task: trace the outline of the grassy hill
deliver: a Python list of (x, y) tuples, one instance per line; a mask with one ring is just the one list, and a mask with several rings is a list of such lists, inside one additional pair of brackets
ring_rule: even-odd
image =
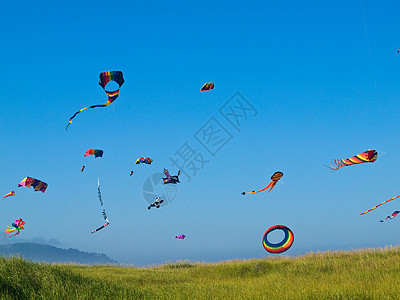
[(312, 253), (296, 258), (278, 257), (245, 261), (232, 261), (214, 264), (190, 263), (186, 262), (147, 268), (132, 268), (112, 266), (51, 265), (30, 262), (20, 258), (0, 258), (0, 299), (150, 299), (398, 299), (400, 295), (400, 248), (392, 247), (383, 249), (369, 249), (357, 251), (347, 251)]

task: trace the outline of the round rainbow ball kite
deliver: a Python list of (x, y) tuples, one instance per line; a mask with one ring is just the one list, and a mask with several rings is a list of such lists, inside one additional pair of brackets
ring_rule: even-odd
[[(294, 236), (292, 231), (287, 227), (283, 225), (275, 225), (271, 227), (265, 232), (262, 240), (263, 246), (265, 250), (271, 253), (280, 253), (284, 252), (289, 249), (292, 245), (294, 241)], [(269, 233), (276, 230), (283, 230), (285, 235), (284, 238), (281, 242), (275, 244), (269, 242), (267, 237)]]

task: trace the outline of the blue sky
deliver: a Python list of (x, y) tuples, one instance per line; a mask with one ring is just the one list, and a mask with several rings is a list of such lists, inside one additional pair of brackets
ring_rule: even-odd
[[(333, 4), (291, 1), (282, 3), (259, 1), (247, 3), (231, 1), (213, 3), (180, 1), (170, 2), (97, 1), (56, 3), (49, 1), (9, 3), (2, 4), (0, 23), (2, 39), (0, 67), (2, 71), (0, 113), (1, 162), (0, 189), (4, 195), (14, 189), (17, 195), (3, 200), (0, 218), (2, 228), (21, 216), (27, 223), (18, 241), (46, 241), (64, 247), (104, 253), (124, 264), (146, 265), (178, 260), (210, 261), (271, 256), (261, 246), (261, 239), (266, 229), (275, 224), (285, 224), (294, 231), (295, 243), (284, 255), (294, 256), (312, 251), (398, 245), (398, 219), (378, 223), (400, 206), (396, 200), (364, 216), (360, 213), (380, 202), (400, 194), (398, 186), (399, 163), (398, 118), (400, 89), (398, 71), (400, 56), (394, 56), (398, 48), (399, 3), (392, 1), (378, 4), (372, 1), (338, 1)], [(174, 176), (178, 169), (171, 161), (186, 143), (208, 162), (188, 181), (184, 175), (172, 202), (159, 209), (148, 210), (142, 191), (146, 179), (168, 167)], [(68, 131), (64, 129), (73, 113), (86, 106), (103, 103), (108, 99), (98, 83), (99, 72), (121, 69), (126, 77), (118, 99), (108, 107), (84, 111), (75, 118)], [(378, 150), (376, 163), (347, 167), (333, 173), (323, 166), (336, 159), (353, 156), (370, 148)], [(236, 127), (220, 112), (221, 107), (230, 107), (238, 92), (253, 109)], [(212, 154), (199, 141), (209, 121), (221, 125), (225, 134), (224, 146), (211, 149)], [(16, 186), (27, 175), (47, 182), (49, 186), (44, 194)], [(266, 187), (273, 172), (280, 170), (285, 174), (272, 192), (242, 196), (241, 192)], [(97, 190), (98, 176), (110, 226), (92, 236), (89, 232), (103, 223)], [(82, 157), (88, 148), (104, 149), (104, 158)], [(154, 158), (153, 165), (133, 165), (140, 155)], [(201, 85), (212, 80), (216, 84), (213, 91), (199, 93)], [(186, 234), (186, 240), (175, 240), (175, 234)], [(158, 185), (155, 193), (164, 193), (164, 186)], [(8, 243), (10, 239), (2, 238), (0, 243)], [(279, 240), (279, 232), (272, 239)]]

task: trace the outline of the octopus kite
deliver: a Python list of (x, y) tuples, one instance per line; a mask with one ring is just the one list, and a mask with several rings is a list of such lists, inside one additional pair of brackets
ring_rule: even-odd
[(92, 155), (96, 158), (98, 157), (102, 157), (103, 155), (103, 150), (95, 149), (89, 149), (85, 152), (84, 157), (91, 155)]
[(205, 83), (202, 87), (200, 91), (202, 92), (203, 91), (208, 91), (214, 88), (214, 83), (212, 82), (208, 83)]
[(38, 180), (34, 178), (29, 177), (25, 177), (18, 185), (18, 187), (24, 186), (29, 188), (30, 186), (34, 187), (35, 191), (40, 191), (44, 193), (48, 186), (45, 182)]
[(396, 196), (388, 200), (384, 201), (368, 210), (360, 214), (363, 215), (371, 211), (384, 204), (391, 201), (396, 199), (400, 197), (400, 195)]
[(174, 237), (177, 239), (184, 239), (186, 236), (184, 234), (180, 234)]
[(377, 151), (372, 149), (368, 149), (367, 151), (346, 159), (336, 159), (332, 165), (331, 163), (329, 167), (332, 171), (337, 170), (341, 168), (346, 166), (350, 166), (356, 164), (364, 163), (368, 162), (372, 163), (376, 161), (377, 159)]
[(2, 198), (5, 199), (7, 197), (13, 196), (16, 194), (14, 193), (16, 192), (12, 191), (8, 193)]
[(100, 79), (99, 84), (107, 94), (108, 98), (107, 102), (103, 104), (95, 105), (83, 108), (75, 113), (69, 120), (69, 123), (66, 128), (67, 130), (72, 121), (76, 115), (87, 109), (95, 108), (100, 107), (106, 107), (115, 101), (119, 95), (119, 88), (115, 91), (106, 91), (105, 88), (107, 84), (111, 81), (115, 81), (118, 85), (120, 89), (124, 82), (123, 73), (120, 71), (107, 71), (105, 72), (100, 73)]
[(275, 186), (278, 181), (282, 178), (283, 174), (282, 172), (278, 171), (271, 176), (271, 182), (264, 188), (260, 190), (250, 192), (246, 193), (247, 192), (242, 192), (242, 195), (258, 193), (268, 189), (270, 188), (271, 189), (267, 192), (273, 191), (272, 190)]
[[(400, 211), (396, 210), (397, 211), (394, 211), (391, 215), (386, 217), (385, 220), (390, 219), (392, 219), (397, 216), (400, 212)], [(380, 220), (380, 222), (384, 222), (384, 220)]]
[(177, 175), (175, 176), (170, 176), (168, 169), (164, 169), (164, 174), (168, 177), (164, 178), (163, 177), (163, 182), (164, 184), (168, 184), (170, 183), (175, 184), (180, 183), (179, 179), (180, 171), (181, 170), (179, 170)]
[(151, 164), (153, 161), (154, 160), (148, 157), (141, 157), (137, 159), (135, 163), (136, 164), (142, 164), (140, 163)]
[(12, 223), (12, 226), (7, 226), (7, 228), (5, 230), (5, 235), (9, 237), (16, 237), (19, 235), (20, 231), (20, 230), (24, 229), (25, 221), (21, 220), (23, 219), (21, 218)]

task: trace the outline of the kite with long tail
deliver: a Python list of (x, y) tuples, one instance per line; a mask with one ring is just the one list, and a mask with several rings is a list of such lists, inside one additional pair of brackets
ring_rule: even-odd
[(364, 152), (349, 158), (343, 159), (336, 159), (333, 164), (329, 164), (331, 165), (326, 167), (330, 168), (333, 172), (334, 171), (346, 166), (350, 166), (356, 164), (364, 163), (369, 162), (375, 162), (377, 159), (377, 151), (372, 149), (368, 149), (368, 150)]
[(384, 201), (381, 203), (366, 211), (360, 214), (363, 215), (371, 211), (384, 204), (391, 201), (396, 199), (400, 197), (400, 195), (396, 196), (388, 200)]
[[(104, 219), (106, 222), (105, 224), (98, 228), (90, 232), (92, 233), (92, 234), (100, 230), (109, 225), (109, 220), (108, 220), (106, 212), (104, 208), (103, 208), (102, 212)], [(99, 179), (98, 180), (98, 195), (101, 206), (102, 208), (103, 206), (103, 201), (101, 195)]]
[[(385, 220), (390, 219), (392, 219), (397, 216), (400, 212), (400, 211), (396, 210), (397, 211), (394, 211), (391, 215), (386, 217)], [(384, 222), (384, 220), (380, 220), (380, 222)]]
[(266, 190), (270, 188), (271, 189), (267, 192), (273, 191), (272, 190), (275, 186), (278, 181), (282, 178), (283, 174), (282, 172), (278, 171), (271, 176), (271, 182), (264, 188), (260, 190), (250, 192), (246, 193), (247, 192), (242, 192), (242, 195), (258, 193)]
[(101, 107), (106, 107), (115, 101), (119, 95), (119, 88), (115, 91), (106, 91), (105, 88), (107, 84), (111, 81), (115, 81), (118, 85), (120, 89), (124, 82), (123, 73), (120, 71), (108, 71), (100, 73), (100, 78), (99, 85), (103, 88), (106, 93), (108, 97), (108, 99), (106, 103), (102, 104), (89, 106), (81, 109), (74, 114), (69, 120), (69, 123), (66, 128), (67, 130), (72, 121), (76, 115), (87, 109)]

